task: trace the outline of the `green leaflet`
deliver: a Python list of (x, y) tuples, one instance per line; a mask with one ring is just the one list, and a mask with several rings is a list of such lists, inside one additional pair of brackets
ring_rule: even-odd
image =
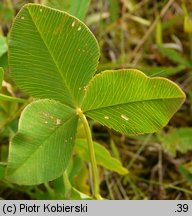
[(145, 67), (139, 68), (148, 76), (153, 77), (157, 76), (166, 77), (173, 76), (183, 71), (186, 67), (183, 65), (179, 65), (177, 66), (171, 67), (173, 66), (165, 67), (160, 67), (162, 66), (158, 67), (159, 66), (155, 67)]
[(0, 67), (0, 89), (1, 89), (4, 76), (4, 71), (2, 67)]
[(24, 103), (27, 101), (24, 99), (18, 98), (6, 95), (2, 94), (0, 94), (0, 101), (6, 101), (13, 102)]
[(158, 130), (167, 124), (169, 120), (182, 104), (184, 100), (185, 96), (181, 89), (174, 83), (164, 78), (150, 78), (146, 76), (141, 72), (137, 70), (130, 69), (129, 70), (106, 71), (94, 77), (87, 88), (82, 109), (87, 116), (107, 126), (108, 127), (125, 134), (132, 135), (144, 133), (151, 133)]
[(8, 48), (7, 43), (6, 37), (4, 37), (0, 35), (0, 57), (1, 57), (6, 53)]
[(187, 179), (188, 182), (189, 180), (189, 183), (192, 183), (192, 162), (188, 162), (190, 163), (184, 163), (186, 164), (179, 165), (178, 169), (181, 174)]
[(36, 101), (26, 107), (21, 116), (19, 123), (19, 129), (17, 135), (13, 139), (11, 143), (8, 164), (7, 176), (9, 180), (18, 184), (29, 185), (39, 184), (45, 182), (55, 179), (63, 173), (67, 166), (72, 153), (78, 118), (75, 113), (75, 111), (69, 107), (53, 100), (44, 99)]
[(0, 180), (2, 180), (3, 179), (5, 175), (5, 171), (6, 167), (5, 166), (0, 164)]
[(77, 190), (76, 188), (72, 187), (71, 195), (71, 199), (74, 200), (92, 200), (93, 198)]
[(66, 11), (69, 12), (70, 0), (43, 0), (42, 3), (43, 4), (50, 7), (60, 10)]
[(95, 73), (98, 62), (99, 54), (99, 50), (97, 42), (88, 28), (78, 19), (64, 12), (39, 5), (33, 4), (27, 4), (22, 9), (17, 16), (11, 30), (9, 40), (9, 60), (10, 68), (12, 72), (12, 76), (15, 81), (22, 89), (36, 98), (48, 98), (53, 99), (74, 107), (80, 104), (84, 93), (84, 88)]
[(117, 21), (118, 17), (119, 19), (120, 13), (120, 2), (117, 0), (109, 0), (109, 9), (111, 22), (113, 22)]
[(85, 17), (86, 13), (87, 13), (90, 2), (90, 0), (57, 0), (43, 0), (43, 4), (50, 7), (57, 8), (55, 9), (63, 10), (67, 12), (81, 20), (83, 20)]
[[(8, 164), (7, 176), (9, 180), (18, 184), (29, 185), (38, 184), (52, 180), (62, 175), (69, 163), (73, 148), (77, 125), (78, 118), (75, 109), (82, 111), (87, 116), (103, 124), (116, 130), (129, 135), (133, 135), (141, 133), (150, 133), (156, 131), (167, 124), (168, 121), (179, 108), (184, 101), (185, 95), (177, 85), (167, 79), (161, 78), (150, 78), (146, 76), (138, 70), (131, 70), (106, 71), (96, 76), (92, 79), (98, 63), (99, 53), (99, 48), (94, 36), (86, 26), (76, 18), (66, 13), (40, 5), (34, 4), (26, 4), (18, 14), (13, 24), (9, 37), (9, 63), (12, 76), (16, 83), (25, 91), (37, 99), (41, 99), (27, 106), (21, 116), (18, 133), (13, 139), (11, 143)], [(102, 147), (95, 144), (96, 155), (98, 164), (122, 174), (127, 173), (127, 170)], [(81, 142), (78, 146), (80, 152), (86, 159), (87, 155), (87, 148), (86, 144)]]
[[(13, 97), (6, 95), (0, 93), (0, 101), (4, 101), (17, 102), (23, 103), (26, 101), (24, 99), (20, 99), (20, 98)], [(4, 71), (2, 67), (0, 67), (0, 89), (1, 89), (4, 76)]]
[(158, 46), (158, 49), (162, 55), (166, 57), (172, 61), (179, 64), (186, 66), (188, 68), (192, 68), (192, 66), (191, 62), (186, 59), (178, 52), (173, 49), (169, 48), (166, 48), (162, 46)]
[(161, 140), (164, 147), (166, 151), (167, 151), (173, 155), (174, 156), (176, 156), (176, 150), (177, 150), (182, 153), (186, 153), (191, 150), (192, 150), (192, 128), (188, 127), (184, 127), (182, 128), (177, 128), (179, 129), (174, 128), (169, 131), (170, 132), (165, 135), (160, 135), (160, 140)]
[(86, 13), (87, 13), (90, 2), (90, 0), (70, 0), (70, 8), (69, 13), (75, 16), (81, 20), (84, 20)]
[[(128, 173), (128, 170), (122, 166), (121, 162), (117, 159), (111, 156), (107, 149), (103, 146), (99, 144), (96, 142), (94, 142), (95, 153), (96, 161), (97, 159), (97, 164), (102, 166), (112, 171), (114, 171), (122, 175), (124, 175)], [(89, 155), (87, 141), (84, 139), (77, 139), (76, 142), (75, 149), (78, 154), (85, 160), (89, 161)]]

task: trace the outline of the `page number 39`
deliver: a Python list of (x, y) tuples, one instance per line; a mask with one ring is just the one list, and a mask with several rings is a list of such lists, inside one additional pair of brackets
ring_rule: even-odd
[(176, 208), (175, 212), (188, 212), (188, 208), (189, 210), (188, 205), (189, 204), (177, 204), (177, 210)]

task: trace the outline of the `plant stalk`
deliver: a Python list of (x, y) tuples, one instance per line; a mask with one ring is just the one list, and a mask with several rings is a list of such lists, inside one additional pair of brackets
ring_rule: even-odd
[(87, 120), (85, 116), (79, 107), (78, 109), (77, 107), (77, 113), (79, 116), (83, 124), (87, 140), (88, 144), (89, 155), (90, 155), (91, 168), (93, 179), (93, 195), (96, 200), (101, 199), (99, 187), (99, 176), (96, 161), (93, 142), (92, 139), (92, 137), (89, 125)]

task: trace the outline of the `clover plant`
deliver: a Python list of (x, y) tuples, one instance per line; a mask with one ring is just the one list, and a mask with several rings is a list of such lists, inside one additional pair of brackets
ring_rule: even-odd
[(87, 117), (128, 136), (154, 132), (165, 126), (184, 101), (185, 96), (182, 90), (174, 83), (168, 79), (156, 77), (152, 78), (147, 76), (139, 70), (133, 69), (107, 70), (95, 75), (100, 53), (98, 44), (94, 36), (84, 23), (68, 13), (37, 4), (26, 4), (17, 15), (12, 26), (8, 39), (9, 53), (9, 65), (13, 80), (25, 92), (32, 96), (35, 100), (24, 109), (19, 120), (18, 132), (11, 141), (7, 169), (7, 180), (22, 185), (34, 185), (50, 181), (62, 176), (69, 164), (74, 148), (78, 123), (82, 123), (85, 131), (90, 158), (93, 180), (93, 198), (100, 199), (99, 184), (99, 177), (94, 149), (96, 145), (92, 142), (92, 136)]

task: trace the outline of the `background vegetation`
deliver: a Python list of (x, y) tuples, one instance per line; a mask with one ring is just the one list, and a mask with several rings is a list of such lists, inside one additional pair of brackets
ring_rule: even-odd
[[(65, 10), (77, 16), (87, 24), (98, 40), (101, 51), (99, 70), (125, 68), (138, 68), (150, 76), (160, 76), (167, 77), (180, 85), (187, 95), (185, 103), (165, 128), (157, 133), (132, 137), (127, 137), (106, 128), (94, 122), (91, 122), (94, 140), (105, 146), (113, 156), (121, 160), (123, 166), (127, 168), (129, 173), (125, 175), (120, 175), (100, 167), (101, 188), (102, 196), (107, 199), (192, 199), (192, 12), (192, 2), (175, 0), (163, 1), (153, 0), (93, 0), (89, 1), (49, 0), (30, 1), (18, 0), (0, 0), (0, 67), (4, 68), (6, 72), (3, 83), (2, 93), (28, 99), (28, 96), (19, 90), (10, 77), (7, 56), (7, 43), (6, 39), (14, 17), (23, 5), (30, 2), (40, 3)], [(8, 182), (3, 178), (3, 169), (0, 165), (0, 199), (60, 199), (64, 198), (59, 192), (59, 179), (56, 183), (57, 187), (53, 187), (53, 182), (37, 186), (24, 187), (15, 185)], [(30, 101), (30, 99), (22, 105), (15, 102), (0, 101), (0, 160), (2, 165), (7, 161), (9, 142), (16, 132), (20, 114), (23, 109)], [(73, 183), (79, 190), (88, 194), (90, 190), (88, 165), (80, 158), (76, 158), (76, 170), (72, 173)], [(78, 137), (84, 136), (80, 127)], [(82, 2), (79, 6), (77, 2)]]

